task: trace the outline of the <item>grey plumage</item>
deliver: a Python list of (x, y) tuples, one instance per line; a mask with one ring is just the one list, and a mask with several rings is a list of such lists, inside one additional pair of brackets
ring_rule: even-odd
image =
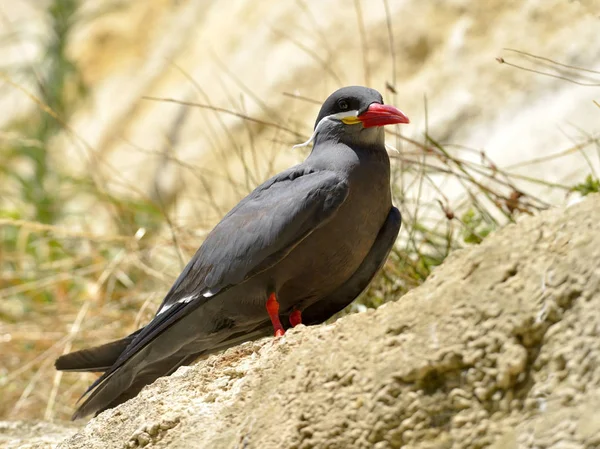
[(244, 341), (268, 335), (272, 328), (265, 306), (269, 293), (276, 294), (285, 328), (292, 311), (301, 311), (305, 324), (318, 324), (347, 305), (365, 288), (386, 259), (400, 228), (400, 213), (391, 204), (389, 159), (385, 150), (382, 124), (409, 122), (405, 116), (393, 108), (384, 106), (379, 92), (362, 87), (339, 89), (324, 102), (315, 127), (313, 151), (304, 162), (275, 176), (258, 187), (227, 214), (211, 232), (168, 292), (152, 321), (132, 335), (116, 342), (66, 355), (57, 360), (57, 369), (74, 370), (99, 370), (105, 372), (86, 392), (87, 397), (75, 414), (73, 419), (113, 407), (136, 395), (143, 386), (202, 355), (221, 350)]

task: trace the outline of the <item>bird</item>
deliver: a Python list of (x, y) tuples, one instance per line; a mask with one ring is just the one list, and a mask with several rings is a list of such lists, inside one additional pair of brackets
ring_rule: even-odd
[(396, 107), (384, 104), (382, 96), (377, 90), (361, 86), (339, 88), (325, 100), (317, 117), (311, 138), (304, 145), (312, 144), (312, 150), (303, 162), (281, 172), (260, 185), (226, 214), (207, 236), (165, 296), (152, 320), (145, 326), (123, 339), (63, 355), (56, 360), (56, 369), (64, 371), (103, 372), (81, 397), (83, 401), (73, 416), (73, 420), (110, 409), (136, 396), (143, 387), (204, 355), (215, 353), (244, 342), (273, 334), (282, 337), (286, 330), (301, 324), (312, 325), (321, 323), (350, 304), (368, 285), (383, 265), (397, 238), (402, 222), (400, 211), (391, 204), (390, 162), (385, 146), (384, 125), (409, 123), (408, 117)]

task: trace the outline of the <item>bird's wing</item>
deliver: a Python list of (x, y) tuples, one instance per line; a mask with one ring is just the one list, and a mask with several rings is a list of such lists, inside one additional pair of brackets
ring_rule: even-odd
[[(184, 316), (222, 291), (246, 280), (275, 264), (289, 253), (302, 240), (332, 217), (348, 195), (348, 185), (339, 175), (330, 171), (316, 171), (300, 165), (275, 176), (260, 186), (228, 213), (209, 235), (169, 291), (154, 318), (135, 338), (123, 352), (114, 365), (91, 385), (84, 396), (107, 381), (115, 372), (144, 347)], [(86, 406), (102, 388), (98, 388), (89, 396), (80, 409), (90, 409)], [(181, 342), (173, 342), (174, 348)]]
[(300, 241), (330, 218), (346, 198), (348, 191), (347, 183), (332, 171), (315, 171), (300, 165), (281, 173), (267, 181), (256, 189), (225, 216), (209, 234), (201, 246), (170, 289), (158, 310), (157, 316), (177, 302), (190, 302), (197, 296), (209, 297), (230, 286), (238, 284), (273, 265), (287, 255)]
[(397, 208), (392, 207), (387, 218), (369, 252), (357, 270), (343, 285), (326, 297), (311, 305), (302, 312), (302, 319), (304, 324), (309, 325), (321, 323), (343, 309), (363, 292), (383, 265), (391, 250), (398, 235), (401, 225), (401, 214)]

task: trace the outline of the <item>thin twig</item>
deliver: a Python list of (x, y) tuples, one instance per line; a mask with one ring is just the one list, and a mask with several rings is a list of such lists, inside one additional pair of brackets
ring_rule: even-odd
[(298, 94), (286, 92), (281, 93), (285, 96), (304, 101), (317, 105), (321, 106), (322, 102), (322, 101), (317, 100), (303, 96)]
[(311, 57), (321, 65), (325, 70), (335, 81), (339, 86), (344, 84), (340, 78), (331, 67), (328, 61), (319, 56), (317, 53), (309, 48), (301, 42), (295, 39), (283, 32), (279, 30), (272, 28), (272, 32), (278, 36), (286, 39), (293, 43), (297, 47)]
[(579, 71), (586, 72), (594, 74), (599, 74), (600, 76), (600, 71), (592, 70), (587, 68), (570, 65), (558, 62), (549, 58), (544, 57), (537, 55), (532, 54), (524, 51), (510, 48), (503, 48), (504, 51), (512, 52), (532, 58), (548, 62), (554, 65), (574, 70)]
[(300, 138), (305, 138), (306, 136), (293, 130), (279, 124), (258, 119), (224, 108), (198, 103), (168, 98), (164, 98), (148, 96), (141, 97), (146, 100), (164, 102), (179, 104), (206, 109), (230, 115), (246, 120), (266, 126), (275, 128)]
[(528, 68), (506, 61), (503, 57), (497, 57), (496, 59), (499, 63), (507, 65), (518, 69), (537, 74), (549, 77), (566, 81), (577, 85), (589, 87), (596, 87), (600, 86), (600, 83), (588, 83), (576, 81), (568, 77), (563, 76)]
[(370, 86), (371, 84), (370, 67), (368, 59), (368, 50), (364, 20), (362, 9), (360, 4), (360, 0), (354, 0), (354, 6), (357, 18), (359, 34), (361, 45), (361, 50), (363, 63), (364, 81), (366, 86)]
[[(71, 350), (72, 342), (76, 335), (79, 331), (82, 323), (89, 309), (92, 298), (88, 298), (83, 304), (80, 309), (75, 320), (71, 326), (62, 354), (68, 354)], [(52, 421), (54, 416), (54, 408), (58, 391), (62, 377), (63, 371), (56, 371), (53, 382), (51, 391), (44, 414), (44, 419), (48, 421)]]

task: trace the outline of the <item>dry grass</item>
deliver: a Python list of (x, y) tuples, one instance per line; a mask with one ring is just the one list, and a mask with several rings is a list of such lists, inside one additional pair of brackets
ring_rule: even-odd
[[(52, 135), (58, 130), (67, 130), (76, 141), (85, 142), (85, 136), (78, 136), (68, 128), (68, 119), (77, 102), (60, 92), (76, 82), (76, 68), (58, 62), (69, 62), (63, 52), (52, 54), (57, 68), (50, 79), (58, 88), (31, 92), (5, 73), (13, 88), (24, 90), (39, 108), (24, 122), (14, 123), (0, 135), (9, 155), (0, 162), (0, 187), (4, 199), (0, 204), (0, 385), (0, 419), (65, 419), (71, 415), (78, 397), (95, 376), (91, 374), (58, 374), (53, 367), (55, 357), (72, 349), (123, 337), (145, 323), (191, 253), (197, 248), (208, 228), (190, 231), (173, 211), (177, 199), (150, 195), (124, 180), (125, 194), (117, 196), (105, 190), (102, 179), (88, 174), (74, 179), (46, 158)], [(394, 142), (390, 154), (394, 169), (393, 200), (401, 209), (404, 221), (402, 235), (384, 269), (365, 294), (344, 313), (377, 306), (421, 284), (452, 250), (468, 244), (477, 244), (491, 231), (523, 214), (531, 214), (549, 205), (526, 192), (534, 183), (569, 194), (575, 186), (559, 185), (518, 175), (497, 167), (484, 151), (457, 147), (437, 140), (426, 131), (424, 138), (409, 138), (392, 129), (387, 142)], [(275, 170), (273, 160), (263, 164), (257, 158), (258, 149), (248, 142), (266, 134), (276, 148), (287, 148), (290, 141), (302, 141), (310, 131), (308, 123), (300, 131), (264, 106), (262, 116), (254, 117), (244, 112), (242, 104), (238, 110), (212, 105), (209, 94), (198, 92), (205, 102), (181, 102), (170, 99), (152, 99), (180, 103), (188, 108), (199, 107), (220, 119), (225, 113), (242, 119), (243, 126), (238, 134), (228, 133), (228, 142), (244, 170), (242, 179), (227, 172), (225, 180), (240, 198)], [(160, 154), (194, 176), (205, 189), (197, 200), (211, 207), (217, 217), (226, 212), (215, 197), (211, 174), (204, 169), (165, 152)], [(600, 144), (598, 137), (591, 136), (547, 158), (519, 163), (533, 165), (576, 152), (589, 159)], [(590, 176), (575, 188), (582, 194), (598, 190), (598, 177), (590, 161)], [(65, 205), (84, 201), (92, 215), (73, 216)], [(443, 192), (450, 183), (462, 191), (462, 196), (449, 198)], [(104, 234), (93, 230), (94, 216), (107, 221)], [(35, 174), (29, 178), (19, 172), (24, 162), (35, 168)], [(337, 76), (324, 58), (317, 61), (333, 78)], [(396, 84), (395, 73), (390, 74), (389, 90), (393, 95)], [(288, 93), (297, 102), (317, 101)], [(358, 24), (363, 22), (359, 3), (355, 2)], [(94, 149), (82, 145), (87, 157), (94, 156)], [(370, 76), (370, 67), (363, 67), (366, 81)], [(240, 84), (240, 90), (252, 96), (250, 89)], [(175, 126), (171, 146), (177, 140)], [(60, 36), (68, 38), (68, 28)], [(391, 60), (396, 59), (391, 45)], [(59, 10), (56, 21), (61, 23)]]

